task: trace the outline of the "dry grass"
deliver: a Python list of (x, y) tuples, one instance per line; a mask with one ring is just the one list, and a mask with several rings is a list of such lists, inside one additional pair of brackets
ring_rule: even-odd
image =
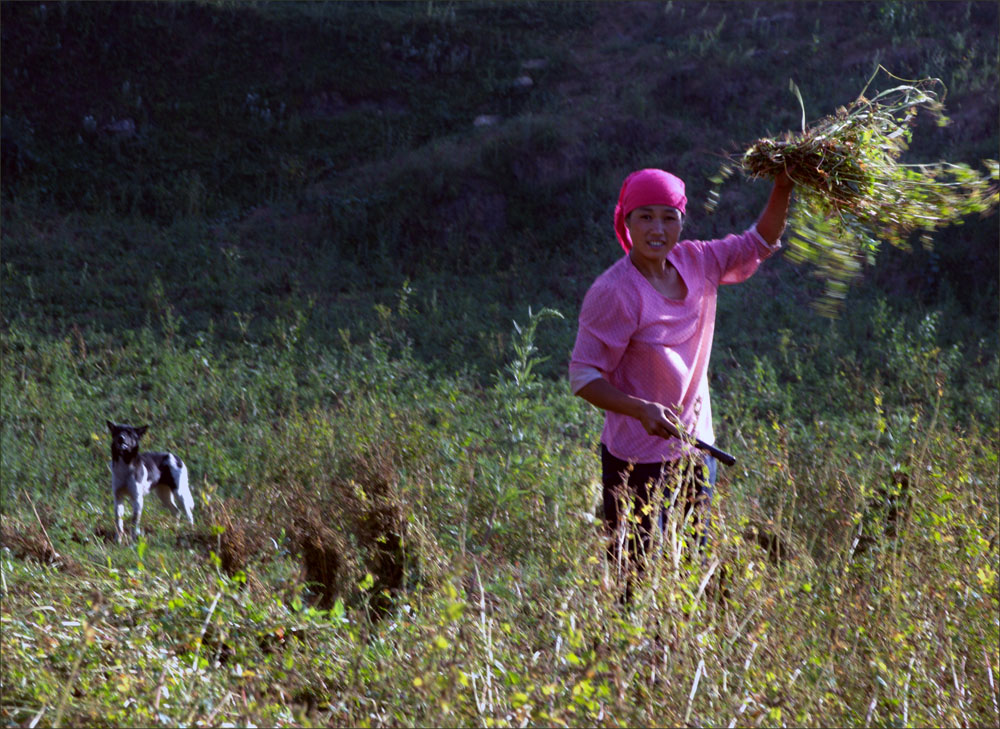
[(82, 566), (73, 558), (57, 551), (47, 534), (45, 528), (40, 520), (36, 524), (26, 523), (4, 514), (0, 520), (0, 548), (8, 548), (17, 559), (28, 559), (43, 565), (48, 565), (70, 574), (83, 574)]
[(231, 577), (242, 573), (250, 587), (260, 587), (273, 550), (287, 548), (302, 567), (301, 577), (316, 607), (328, 610), (339, 599), (355, 601), (361, 596), (376, 615), (383, 614), (392, 606), (392, 596), (402, 590), (408, 572), (416, 569), (418, 549), (407, 543), (407, 510), (399, 494), (398, 480), (391, 452), (384, 448), (371, 450), (350, 459), (343, 474), (335, 475), (324, 483), (289, 483), (263, 488), (238, 501), (231, 499), (212, 500), (206, 507), (205, 524), (210, 526), (198, 532), (194, 540), (207, 557), (215, 553), (220, 569)]

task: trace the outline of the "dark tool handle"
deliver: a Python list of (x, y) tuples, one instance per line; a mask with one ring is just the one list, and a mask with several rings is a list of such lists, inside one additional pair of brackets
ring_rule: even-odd
[(735, 464), (736, 458), (731, 454), (706, 443), (698, 439), (695, 439), (695, 443), (696, 447), (708, 453), (727, 466), (731, 466)]

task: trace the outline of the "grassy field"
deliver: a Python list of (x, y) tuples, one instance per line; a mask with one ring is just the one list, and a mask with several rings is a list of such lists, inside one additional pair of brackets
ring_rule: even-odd
[[(778, 257), (747, 283), (721, 292), (711, 375), (718, 441), (739, 460), (719, 473), (711, 547), (703, 560), (691, 559), (675, 520), (655, 546), (662, 552), (632, 604), (622, 608), (598, 519), (600, 413), (568, 393), (564, 375), (582, 292), (617, 255), (609, 221), (621, 177), (638, 165), (668, 166), (688, 179), (692, 235), (709, 236), (752, 222), (767, 186), (730, 182), (715, 216), (700, 212), (720, 156), (739, 144), (798, 125), (799, 104), (786, 90), (793, 75), (811, 117), (826, 114), (858, 92), (879, 62), (903, 77), (940, 76), (948, 88), (949, 128), (917, 128), (911, 156), (976, 163), (997, 153), (997, 6), (991, 3), (430, 3), (3, 4), (3, 180), (0, 468), (0, 721), (11, 726), (993, 726), (1000, 720), (1000, 558), (997, 232), (995, 216), (943, 231), (932, 249), (883, 249), (833, 320), (810, 307), (824, 287), (808, 268)], [(193, 530), (149, 502), (141, 540), (115, 545), (110, 503), (106, 419), (152, 425), (143, 445), (178, 452), (190, 466), (196, 502)], [(112, 131), (125, 118), (136, 133)]]

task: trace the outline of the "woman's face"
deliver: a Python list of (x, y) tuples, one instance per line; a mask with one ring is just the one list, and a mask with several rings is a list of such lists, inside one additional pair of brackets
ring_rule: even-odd
[(628, 215), (625, 221), (633, 245), (631, 253), (651, 262), (665, 260), (668, 253), (678, 242), (682, 227), (682, 215), (676, 208), (662, 205), (651, 205), (637, 208)]

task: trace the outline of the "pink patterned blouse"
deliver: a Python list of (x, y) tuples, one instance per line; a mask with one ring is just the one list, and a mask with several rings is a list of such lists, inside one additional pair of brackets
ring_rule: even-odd
[[(669, 299), (655, 290), (625, 255), (597, 278), (585, 296), (580, 312), (578, 332), (570, 363), (571, 385), (574, 393), (600, 375), (623, 392), (671, 407), (689, 433), (709, 444), (714, 442), (707, 373), (713, 339), (718, 285), (740, 283), (755, 272), (760, 263), (780, 247), (780, 242), (770, 247), (753, 226), (744, 233), (710, 241), (681, 240), (667, 255), (689, 290), (684, 300)], [(652, 463), (679, 458), (689, 448), (677, 439), (665, 439), (648, 435), (638, 419), (607, 411), (601, 440), (611, 453), (620, 459), (640, 463)]]

